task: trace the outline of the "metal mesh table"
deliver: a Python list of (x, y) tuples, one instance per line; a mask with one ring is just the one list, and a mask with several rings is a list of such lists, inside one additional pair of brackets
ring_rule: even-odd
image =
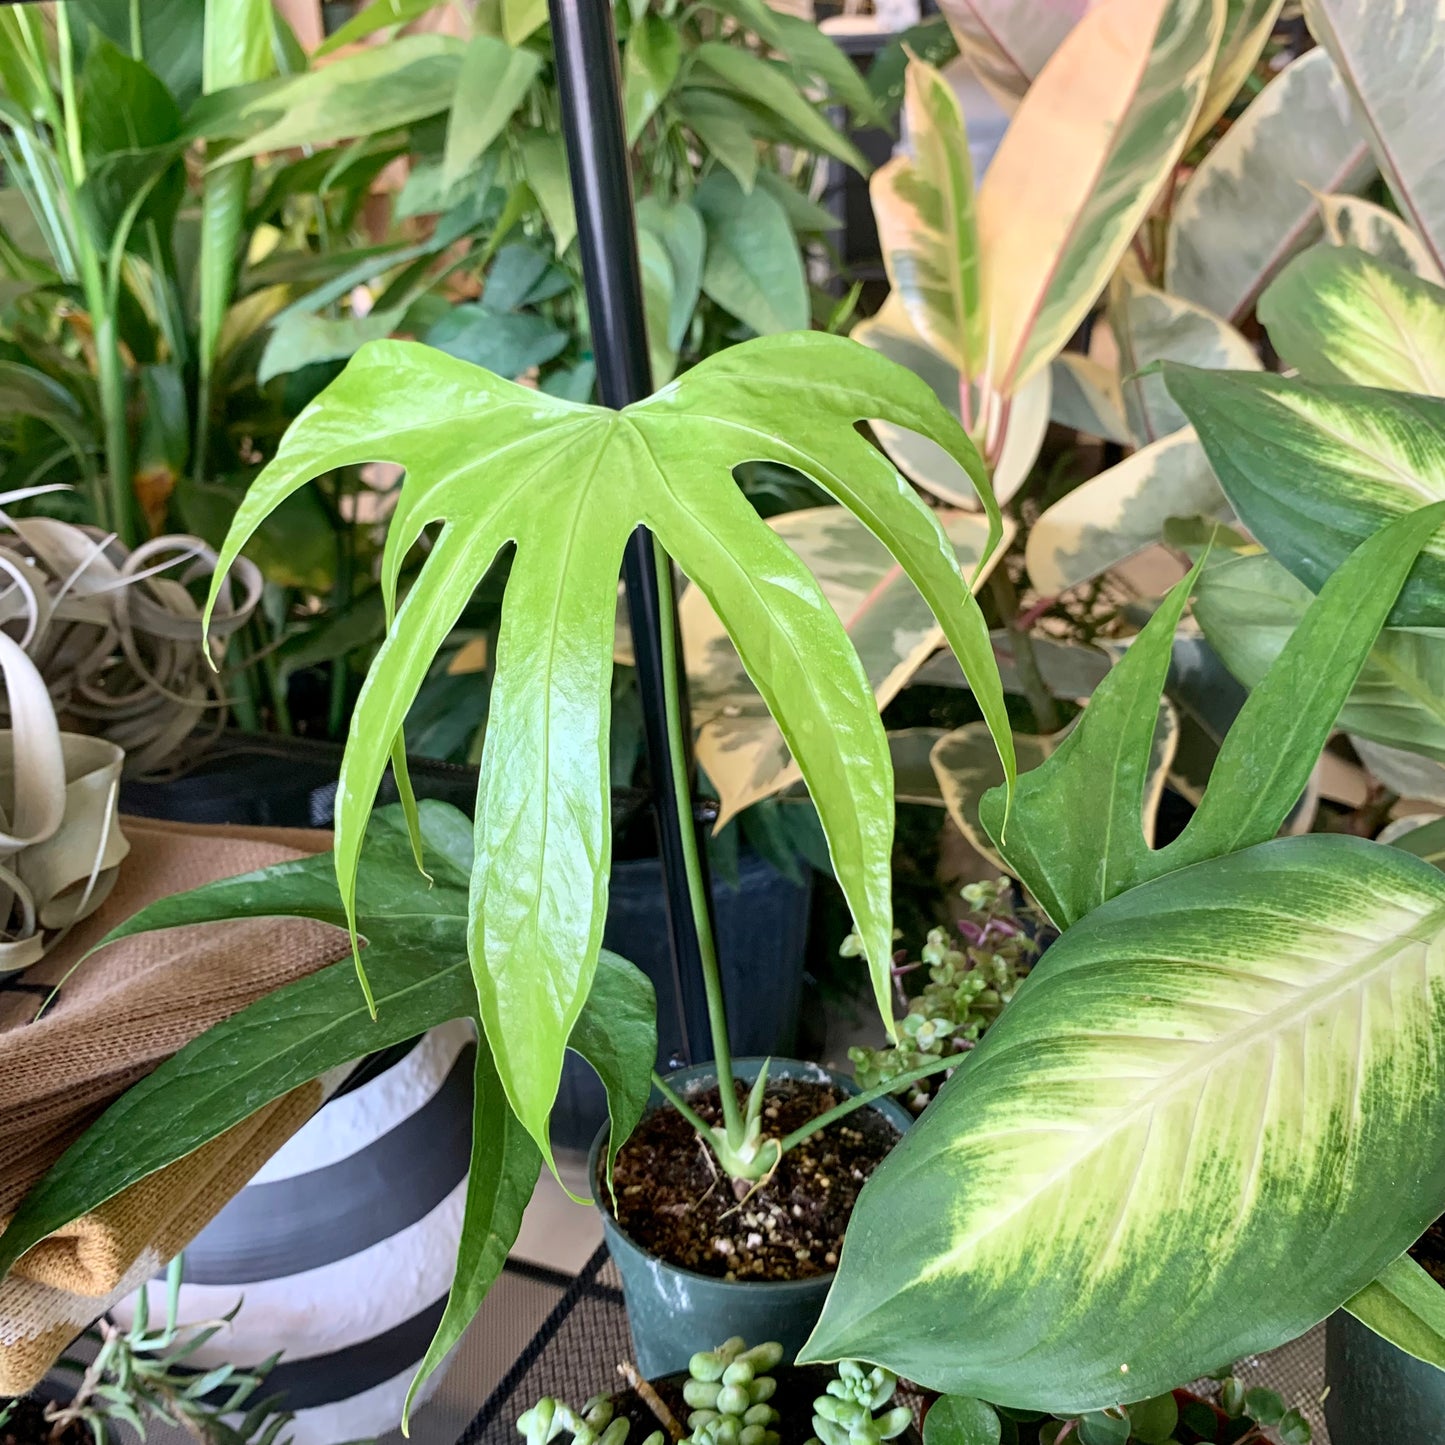
[[(560, 1398), (579, 1405), (590, 1396), (620, 1387), (615, 1367), (631, 1356), (632, 1347), (618, 1275), (604, 1246), (594, 1253), (460, 1437), (455, 1445), (518, 1445), (517, 1418), (543, 1395)], [(1283, 1348), (1242, 1362), (1238, 1372), (1249, 1386), (1267, 1386), (1301, 1409), (1313, 1425), (1315, 1445), (1331, 1445), (1319, 1403), (1324, 1390), (1324, 1326)], [(1214, 1388), (1208, 1381), (1194, 1387), (1202, 1395)]]

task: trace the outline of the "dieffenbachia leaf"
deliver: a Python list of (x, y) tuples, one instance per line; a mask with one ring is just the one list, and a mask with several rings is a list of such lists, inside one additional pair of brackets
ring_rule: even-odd
[[(1445, 762), (1445, 632), (1428, 629), (1387, 629), (1381, 633), (1339, 715), (1339, 728), (1391, 747), (1401, 748)], [(1268, 555), (1260, 554), (1232, 559), (1206, 568), (1197, 585), (1195, 615), (1208, 641), (1236, 679), (1249, 688), (1258, 685), (1273, 664), (1314, 599), (1308, 589)]]
[(1259, 299), (1258, 315), (1281, 359), (1308, 381), (1353, 384), (1445, 396), (1445, 289), (1355, 248), (1320, 245), (1295, 258)]
[(1351, 195), (1321, 195), (1316, 198), (1323, 222), (1325, 238), (1331, 245), (1356, 247), (1391, 265), (1411, 272), (1438, 285), (1445, 279), (1422, 241), (1398, 215), (1375, 203)]
[(1004, 797), (998, 789), (984, 797), (980, 817), (1006, 859), (1059, 928), (1067, 928), (1108, 900), (1166, 872), (1272, 839), (1303, 793), (1324, 745), (1415, 558), (1445, 520), (1445, 502), (1404, 515), (1360, 545), (1323, 587), (1266, 677), (1255, 687), (1223, 742), (1207, 790), (1182, 834), (1162, 850), (1149, 848), (1139, 824), (1156, 709), (1169, 670), (1174, 634), (1200, 567), (1173, 589), (1093, 696), (1079, 723), (1047, 762), (1018, 779), (1006, 838), (1001, 839)]
[(1242, 318), (1287, 259), (1318, 235), (1320, 221), (1311, 191), (1332, 192), (1362, 189), (1374, 174), (1374, 166), (1348, 95), (1328, 54), (1317, 48), (1294, 61), (1278, 74), (1210, 151), (1181, 192), (1171, 215), (1164, 289), (1233, 322)]
[(1012, 112), (1066, 37), (1100, 0), (1035, 0), (1022, 4), (1015, 0), (942, 0), (940, 6), (971, 70), (1004, 109)]
[[(1445, 1084), (1445, 877), (1424, 863), (1381, 845), (1339, 834), (1278, 839), (1183, 868), (1113, 899), (1073, 926), (1043, 956), (1006, 1011), (860, 1193), (824, 1313), (799, 1362), (853, 1357), (882, 1364), (929, 1388), (984, 1397), (1002, 1405), (1072, 1413), (1146, 1396), (1298, 1336), (1368, 1285), (1445, 1209), (1445, 1116), (1436, 1105)], [(1096, 817), (1094, 853), (1110, 846)]]
[[(393, 607), (403, 561), (437, 524), (422, 569), (373, 664), (355, 707), (338, 790), (335, 867), (348, 914), (356, 910), (356, 877), (366, 819), (405, 716), (446, 636), (501, 548), (515, 544), (499, 633), (479, 785), (468, 939), (484, 1028), (511, 1105), (543, 1150), (567, 1041), (588, 992), (602, 935), (610, 860), (608, 749), (617, 578), (623, 547), (636, 525), (647, 524), (724, 620), (754, 683), (778, 723), (819, 811), (836, 874), (864, 939), (881, 1009), (890, 1012), (892, 814), (886, 741), (865, 671), (814, 577), (747, 502), (730, 475), (744, 461), (770, 461), (800, 470), (858, 516), (901, 565), (933, 609), (1007, 755), (1009, 731), (985, 623), (934, 515), (854, 426), (877, 416), (928, 435), (988, 485), (972, 446), (923, 382), (853, 342), (817, 333), (759, 339), (724, 351), (622, 413), (552, 398), (419, 345), (386, 341), (364, 348), (293, 426), (241, 505), (221, 553), (222, 572), (267, 514), (319, 473), (366, 461), (387, 461), (407, 469), (386, 539), (381, 584)], [(1002, 530), (996, 504), (987, 496), (992, 543)]]
[[(916, 333), (896, 291), (892, 292), (875, 315), (858, 324), (851, 333), (852, 338), (909, 368), (928, 383), (950, 414), (961, 419), (961, 375), (957, 368), (932, 348)], [(1002, 506), (1026, 483), (1043, 444), (1052, 406), (1053, 369), (1035, 374), (1012, 401), (1000, 451), (991, 477), (994, 494)], [(979, 498), (969, 475), (942, 447), (905, 429), (874, 419), (871, 427), (877, 440), (900, 470), (923, 489), (949, 506), (977, 510)], [(974, 416), (980, 411), (976, 387), (971, 392)]]
[[(1367, 388), (1309, 385), (1275, 376), (1202, 371), (1166, 363), (1163, 369), (1171, 394), (1190, 418), (1235, 514), (1263, 546), (1313, 591), (1317, 591), (1351, 551), (1386, 522), (1445, 495), (1445, 400)], [(1445, 626), (1445, 538), (1436, 537), (1421, 556), (1389, 619), (1392, 626)]]
[[(32, 1245), (149, 1175), (190, 1153), (276, 1098), (337, 1067), (457, 1018), (477, 1017), (477, 1000), (467, 955), (471, 828), (464, 815), (442, 803), (421, 802), (418, 824), (433, 864), (430, 880), (417, 872), (402, 807), (380, 808), (372, 817), (360, 869), (360, 924), (379, 1016), (372, 1018), (347, 958), (252, 1003), (200, 1036), (117, 1100), (35, 1187), (0, 1238), (0, 1276)], [(512, 1245), (540, 1163), (536, 1145), (511, 1113), (484, 1040), (478, 1046), (473, 1160), (453, 1295), (417, 1381), (419, 1385), (465, 1329)], [(617, 1138), (625, 1138), (641, 1116), (657, 1049), (652, 985), (634, 966), (605, 951), (570, 1042), (603, 1075)], [(347, 921), (329, 854), (279, 864), (158, 901), (110, 933), (104, 943), (156, 930), (243, 918), (297, 916), (345, 928)]]
[(1117, 347), (1121, 385), (1129, 428), (1140, 447), (1183, 429), (1188, 420), (1169, 395), (1163, 379), (1149, 371), (1157, 361), (1170, 360), (1205, 368), (1247, 370), (1261, 369), (1255, 349), (1237, 329), (1208, 310), (1150, 286), (1132, 266), (1121, 267), (1110, 288), (1107, 318)]
[(1019, 107), (979, 187), (976, 212), (991, 386), (1010, 395), (1059, 351), (1097, 298), (1185, 145), (1201, 102), (1219, 39), (1224, 0), (1112, 0), (1089, 13), (1063, 42)]
[(1380, 1275), (1357, 1294), (1344, 1302), (1344, 1309), (1375, 1333), (1413, 1357), (1445, 1370), (1445, 1289), (1408, 1255), (1402, 1255), (1384, 1269)]
[[(936, 619), (888, 548), (847, 507), (825, 506), (780, 514), (767, 523), (805, 563), (843, 624), (861, 660), (880, 711), (900, 692), (920, 665), (945, 644)], [(689, 694), (697, 736), (697, 757), (719, 796), (718, 828), (755, 802), (793, 786), (802, 777), (784, 737), (749, 677), (724, 625), (702, 590), (693, 586), (680, 599), (679, 620), (689, 671)], [(980, 586), (987, 573), (978, 571), (986, 549), (989, 529), (981, 515), (954, 511), (936, 514), (964, 574)], [(1013, 535), (1013, 524), (1008, 522), (998, 557)]]
[(1030, 581), (1042, 596), (1056, 595), (1089, 580), (1161, 540), (1167, 523), (1174, 518), (1221, 515), (1228, 503), (1191, 427), (1145, 445), (1121, 462), (1085, 481), (1041, 514), (1028, 534), (1026, 563)]
[(1438, 123), (1445, 104), (1445, 0), (1414, 0), (1382, 6), (1367, 0), (1305, 0), (1306, 21), (1321, 47), (1332, 56), (1367, 131), (1376, 160), (1400, 208), (1430, 252), (1437, 269), (1445, 269), (1445, 129)]
[(917, 336), (957, 373), (971, 380), (979, 379), (985, 367), (986, 323), (982, 308), (978, 240), (974, 212), (974, 180), (961, 105), (950, 81), (934, 67), (914, 58), (907, 66), (904, 109), (910, 152), (897, 155), (873, 175), (870, 192), (891, 291), (889, 302), (903, 311)]

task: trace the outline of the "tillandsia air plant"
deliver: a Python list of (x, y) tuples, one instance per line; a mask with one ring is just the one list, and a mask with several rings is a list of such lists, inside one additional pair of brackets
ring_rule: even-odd
[[(1027, 974), (1039, 952), (1040, 920), (1031, 904), (1017, 902), (1012, 880), (1001, 878), (965, 884), (960, 893), (968, 912), (955, 922), (953, 932), (941, 926), (931, 929), (918, 960), (910, 961), (906, 952), (897, 954), (892, 972), (901, 1013), (898, 1042), (881, 1048), (853, 1046), (848, 1051), (859, 1082), (865, 1089), (890, 1084), (915, 1114), (923, 1111), (945, 1076), (935, 1074), (897, 1082), (935, 1060), (952, 1058), (956, 1066), (997, 1018)], [(857, 957), (861, 948), (856, 935), (848, 936), (840, 951), (843, 957)], [(926, 969), (928, 981), (920, 992), (910, 993), (907, 985), (920, 969)]]

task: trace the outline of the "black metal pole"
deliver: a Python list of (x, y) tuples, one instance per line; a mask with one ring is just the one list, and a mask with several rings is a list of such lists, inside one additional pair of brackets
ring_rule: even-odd
[[(650, 394), (652, 389), (615, 36), (609, 0), (548, 0), (563, 123), (600, 398), (604, 405), (619, 409)], [(659, 574), (651, 535), (640, 526), (628, 541), (623, 566), (647, 750), (657, 815), (673, 965), (689, 1061), (705, 1061), (712, 1057), (698, 939), (691, 908), (682, 841), (683, 818), (694, 819), (691, 797), (679, 807), (670, 760), (663, 661), (665, 648), (680, 649), (674, 630), (664, 637), (658, 588), (673, 586), (671, 572)], [(679, 656), (676, 670), (683, 718), (688, 718), (686, 675)], [(706, 882), (707, 852), (701, 837), (698, 853)], [(684, 728), (684, 745), (690, 753), (690, 728)], [(691, 756), (685, 774), (693, 777)]]

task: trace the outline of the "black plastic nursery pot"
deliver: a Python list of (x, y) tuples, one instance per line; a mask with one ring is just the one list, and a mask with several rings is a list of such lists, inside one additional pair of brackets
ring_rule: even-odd
[(1330, 1318), (1326, 1327), (1326, 1379), (1329, 1389), (1324, 1405), (1331, 1438), (1338, 1445), (1396, 1445), (1408, 1441), (1437, 1441), (1445, 1434), (1445, 1372), (1413, 1357), (1383, 1339), (1341, 1309)]
[[(775, 1341), (783, 1347), (785, 1360), (794, 1359), (819, 1317), (834, 1276), (831, 1272), (792, 1281), (729, 1281), (670, 1264), (647, 1252), (620, 1227), (603, 1198), (598, 1199), (606, 1243), (620, 1274), (638, 1371), (647, 1379), (685, 1369), (691, 1356), (737, 1335), (751, 1343)], [(853, 1080), (814, 1063), (775, 1058), (769, 1064), (769, 1079), (829, 1084), (848, 1095), (859, 1092)], [(667, 1082), (685, 1098), (717, 1086), (717, 1068), (709, 1063), (670, 1074)], [(889, 1097), (868, 1105), (902, 1134), (913, 1120), (904, 1107)], [(764, 1062), (760, 1057), (734, 1060), (733, 1077), (747, 1084), (755, 1080)], [(589, 1158), (589, 1179), (595, 1181), (607, 1137), (605, 1126), (595, 1139)], [(654, 1095), (654, 1107), (665, 1107), (661, 1097)]]

